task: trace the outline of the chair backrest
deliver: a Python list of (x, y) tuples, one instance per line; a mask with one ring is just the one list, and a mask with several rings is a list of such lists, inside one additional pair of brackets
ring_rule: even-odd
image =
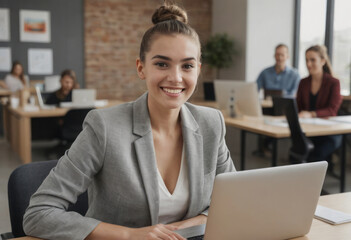
[[(35, 192), (49, 173), (57, 164), (58, 160), (51, 160), (49, 161), (35, 162), (23, 165), (15, 169), (10, 176), (8, 183), (8, 195), (9, 209), (11, 222), (12, 234), (16, 237), (20, 237), (25, 236), (22, 223), (25, 211), (29, 204), (30, 198)], [(68, 211), (74, 211), (79, 213), (85, 215), (88, 208), (88, 199), (87, 192), (86, 192), (79, 196), (77, 201), (74, 205), (70, 205)]]
[(78, 109), (72, 109), (68, 111), (64, 117), (63, 122), (63, 124), (61, 130), (61, 135), (62, 139), (67, 141), (69, 142), (73, 142), (81, 131), (82, 131), (82, 125), (85, 118), (89, 111), (93, 109), (94, 108), (80, 108)]
[(295, 154), (300, 156), (300, 161), (305, 161), (307, 157), (309, 152), (313, 149), (313, 143), (306, 137), (301, 128), (298, 117), (298, 113), (296, 101), (294, 98), (285, 98), (273, 97), (273, 106), (275, 115), (280, 115), (276, 113), (281, 112), (285, 115), (288, 122), (289, 127), (291, 136), (292, 144), (290, 151)]

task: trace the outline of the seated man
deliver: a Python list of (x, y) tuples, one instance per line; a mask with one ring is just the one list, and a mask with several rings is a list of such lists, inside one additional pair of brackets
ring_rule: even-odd
[(283, 96), (295, 96), (299, 82), (300, 78), (298, 71), (294, 68), (287, 66), (287, 61), (289, 58), (288, 47), (284, 44), (278, 44), (275, 49), (275, 56), (276, 64), (263, 70), (260, 74), (257, 80), (258, 89), (281, 90), (283, 90)]

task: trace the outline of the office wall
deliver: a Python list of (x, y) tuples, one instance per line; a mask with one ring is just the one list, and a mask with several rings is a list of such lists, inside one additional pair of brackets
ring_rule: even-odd
[[(111, 98), (134, 99), (145, 91), (145, 83), (138, 79), (136, 72), (136, 58), (138, 57), (140, 44), (143, 34), (148, 28), (152, 26), (151, 19), (152, 14), (157, 7), (161, 5), (164, 1), (154, 0), (135, 0), (131, 1), (119, 0), (85, 0), (85, 59), (86, 69), (85, 74), (86, 86), (90, 88), (97, 88), (99, 98)], [(205, 41), (210, 35), (211, 29), (211, 16), (212, 0), (193, 0), (191, 1), (176, 1), (187, 10), (189, 18), (189, 22), (197, 31), (200, 37), (201, 41)], [(195, 93), (195, 97), (203, 97), (202, 82), (212, 75), (205, 65), (202, 70), (198, 91)]]
[(276, 45), (280, 43), (286, 43), (290, 48), (290, 55), (292, 54), (294, 27), (294, 0), (248, 0), (247, 11), (247, 34), (246, 57), (246, 81), (256, 81), (257, 78), (261, 70), (270, 65), (274, 65), (274, 50)]
[[(83, 33), (84, 29), (83, 24), (83, 0), (10, 0), (0, 0), (0, 8), (6, 8), (10, 9), (10, 30), (11, 37), (10, 42), (0, 42), (0, 47), (10, 47), (12, 52), (12, 60), (19, 60), (23, 65), (26, 73), (28, 73), (28, 48), (46, 48), (53, 49), (53, 74), (60, 74), (63, 69), (70, 68), (75, 70), (79, 83), (84, 86), (84, 44)], [(51, 15), (51, 42), (47, 43), (29, 42), (20, 42), (19, 23), (19, 10), (40, 10), (49, 11)], [(44, 75), (29, 75), (30, 79), (35, 80), (44, 79)], [(0, 72), (0, 79), (4, 79), (7, 72)]]
[(246, 47), (247, 13), (246, 15), (247, 7), (247, 0), (237, 0), (233, 1), (223, 0), (215, 0), (213, 3), (212, 34), (219, 33), (227, 33), (230, 37), (234, 39), (237, 48), (239, 52), (238, 56), (234, 57), (234, 62), (230, 68), (221, 70), (220, 74), (220, 78), (225, 79), (245, 80), (245, 74), (246, 56), (245, 51)]
[(240, 55), (236, 57), (232, 67), (224, 71), (220, 75), (222, 79), (229, 79), (251, 81), (255, 81), (261, 70), (270, 65), (274, 64), (274, 48), (279, 43), (286, 43), (291, 49), (293, 45), (294, 7), (294, 0), (237, 0), (233, 1), (225, 0), (215, 0), (213, 4), (212, 33), (225, 32), (234, 38), (239, 43), (240, 51)]

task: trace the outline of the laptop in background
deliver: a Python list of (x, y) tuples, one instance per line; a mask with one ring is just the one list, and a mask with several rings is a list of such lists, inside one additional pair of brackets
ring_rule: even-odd
[(259, 97), (257, 89), (257, 84), (254, 82), (250, 82), (230, 80), (214, 80), (215, 97), (218, 105), (221, 110), (225, 110), (227, 108), (228, 102), (233, 91), (234, 93), (234, 100), (240, 114), (247, 116), (262, 117), (262, 109), (260, 104)]
[(51, 76), (45, 76), (44, 81), (44, 88), (45, 92), (53, 92), (61, 88), (60, 77), (60, 75), (53, 75)]
[(95, 107), (96, 93), (96, 89), (73, 89), (72, 92), (72, 102), (62, 102), (60, 103), (60, 107), (67, 107), (71, 108), (71, 107), (75, 108), (94, 107)]
[(271, 89), (264, 89), (264, 97), (265, 99), (269, 98), (278, 97), (283, 97), (284, 95), (284, 94), (283, 90)]
[(36, 89), (36, 93), (38, 101), (39, 107), (42, 109), (54, 109), (56, 108), (55, 105), (50, 105), (44, 104), (44, 102), (42, 96), (41, 91), (39, 86), (36, 86), (35, 89)]
[(326, 173), (328, 162), (318, 162), (259, 169), (220, 174), (216, 176), (212, 196), (205, 232), (202, 225), (184, 229), (177, 230), (182, 236), (192, 240), (194, 236), (204, 234), (204, 240), (226, 240), (230, 239), (251, 240), (275, 240), (288, 239), (303, 236), (309, 232)]

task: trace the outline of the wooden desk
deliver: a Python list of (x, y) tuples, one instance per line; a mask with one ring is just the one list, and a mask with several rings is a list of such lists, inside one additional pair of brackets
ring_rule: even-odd
[[(191, 101), (192, 104), (198, 105), (210, 107), (219, 109), (218, 103), (215, 101)], [(260, 100), (261, 106), (263, 108), (272, 108), (273, 106), (273, 101), (268, 99), (263, 99), (265, 100)]]
[[(307, 235), (303, 237), (295, 238), (292, 240), (351, 240), (351, 223), (349, 223), (338, 225), (331, 225), (322, 221), (315, 219), (313, 219), (312, 225), (310, 231)], [(320, 198), (318, 204), (327, 207), (347, 213), (351, 214), (351, 192), (346, 193), (321, 196)], [(38, 238), (28, 237), (15, 238), (21, 240), (38, 240)]]
[[(70, 108), (59, 108), (48, 110), (42, 110), (29, 112), (25, 111), (21, 108), (14, 109), (7, 105), (4, 109), (4, 122), (5, 138), (9, 141), (12, 148), (20, 157), (23, 163), (28, 163), (32, 161), (31, 152), (31, 118), (52, 117), (63, 117), (67, 112)], [(123, 103), (123, 101), (115, 100), (109, 100), (108, 104), (103, 107), (109, 107)]]
[[(268, 136), (273, 138), (272, 167), (277, 165), (277, 139), (290, 138), (290, 131), (288, 127), (282, 127), (265, 124), (264, 120), (280, 118), (282, 117), (266, 117), (262, 118), (246, 117), (240, 119), (230, 118), (225, 118), (225, 122), (227, 126), (232, 126), (241, 130), (241, 170), (245, 169), (246, 132), (249, 132)], [(306, 136), (311, 137), (319, 136), (336, 135), (343, 135), (342, 148), (340, 159), (341, 160), (340, 175), (340, 191), (343, 192), (345, 188), (346, 149), (346, 134), (351, 134), (351, 124), (335, 122), (335, 125), (322, 125), (310, 124), (302, 123), (301, 126)], [(334, 119), (338, 119), (338, 117), (334, 117)]]

